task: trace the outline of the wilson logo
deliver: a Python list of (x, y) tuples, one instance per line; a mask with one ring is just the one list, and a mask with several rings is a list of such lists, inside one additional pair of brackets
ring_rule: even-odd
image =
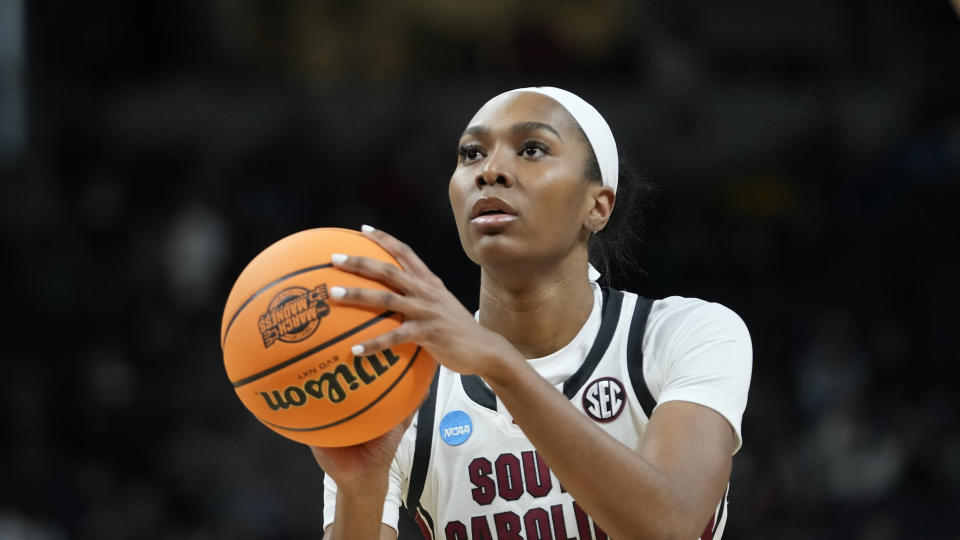
[(330, 308), (326, 301), (328, 297), (326, 284), (322, 284), (310, 290), (300, 287), (290, 287), (279, 292), (270, 303), (266, 313), (260, 316), (258, 323), (258, 328), (261, 334), (265, 348), (269, 347), (278, 340), (289, 343), (301, 341), (311, 336), (319, 325), (322, 318), (329, 314)]
[(594, 420), (600, 422), (610, 422), (620, 415), (625, 405), (626, 395), (623, 385), (619, 380), (611, 377), (604, 377), (590, 382), (583, 394), (582, 403), (584, 411)]
[(390, 349), (385, 349), (381, 353), (363, 356), (354, 356), (352, 362), (339, 363), (331, 370), (324, 372), (317, 377), (307, 379), (301, 384), (290, 385), (285, 388), (259, 393), (271, 410), (275, 411), (292, 407), (301, 407), (311, 399), (326, 399), (332, 403), (339, 403), (345, 400), (351, 392), (363, 386), (368, 386), (382, 376), (401, 359)]

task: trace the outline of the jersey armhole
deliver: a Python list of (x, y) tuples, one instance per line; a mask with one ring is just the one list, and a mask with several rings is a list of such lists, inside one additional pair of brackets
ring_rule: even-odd
[(631, 383), (642, 409), (649, 420), (657, 403), (649, 389), (643, 371), (644, 362), (643, 343), (647, 322), (653, 301), (638, 295), (629, 331), (627, 350), (627, 362), (628, 372)]
[(439, 368), (430, 385), (428, 396), (419, 409), (414, 454), (411, 469), (407, 497), (404, 505), (411, 516), (416, 519), (418, 506), (423, 490), (429, 464), (434, 428), (438, 381), (440, 374)]

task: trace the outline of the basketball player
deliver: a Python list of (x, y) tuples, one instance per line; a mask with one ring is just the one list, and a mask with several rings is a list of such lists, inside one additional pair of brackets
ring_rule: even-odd
[(479, 109), (460, 138), (458, 163), (449, 184), (449, 196), (465, 253), (481, 267), (479, 311), (471, 315), (408, 247), (386, 233), (364, 226), (364, 232), (397, 258), (403, 269), (365, 258), (336, 253), (332, 258), (338, 268), (383, 282), (400, 293), (332, 287), (334, 301), (402, 312), (406, 318), (399, 328), (354, 346), (355, 355), (409, 341), (423, 345), (442, 366), (418, 415), (371, 442), (348, 448), (313, 448), (314, 457), (326, 473), (324, 523), (328, 539), (395, 538), (400, 507), (412, 513), (427, 538), (465, 539), (720, 538), (727, 518), (726, 501), (732, 456), (741, 446), (740, 426), (751, 374), (752, 352), (748, 330), (737, 315), (719, 304), (678, 296), (652, 301), (632, 293), (599, 288), (588, 262), (589, 243), (603, 240), (603, 230), (615, 216), (619, 179), (616, 143), (606, 122), (591, 105), (565, 90), (542, 87), (515, 90), (496, 96)]

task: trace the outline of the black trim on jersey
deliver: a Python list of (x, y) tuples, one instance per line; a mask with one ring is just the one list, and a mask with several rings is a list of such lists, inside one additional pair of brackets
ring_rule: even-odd
[(470, 399), (480, 405), (493, 411), (497, 410), (496, 398), (493, 392), (482, 380), (478, 375), (460, 375), (459, 377), (463, 389)]
[(603, 313), (600, 327), (595, 340), (583, 363), (574, 374), (565, 381), (563, 391), (568, 399), (573, 399), (581, 387), (585, 384), (596, 368), (609, 346), (617, 327), (624, 295), (622, 291), (603, 288)]
[(628, 372), (633, 388), (642, 408), (649, 420), (657, 403), (650, 392), (643, 374), (644, 357), (642, 348), (646, 325), (653, 301), (643, 297), (638, 296), (630, 328), (627, 349)]
[(712, 532), (712, 535), (715, 535), (720, 523), (721, 523), (724, 513), (729, 492), (730, 483), (728, 482), (724, 495), (721, 500), (719, 504), (719, 508)]
[[(602, 305), (603, 313), (600, 327), (591, 349), (580, 367), (564, 384), (563, 390), (568, 399), (572, 399), (591, 375), (608, 348), (616, 329), (624, 294), (620, 291), (603, 288), (602, 293)], [(476, 375), (461, 376), (459, 376), (462, 387), (469, 398), (477, 404), (493, 411), (497, 411), (496, 397), (492, 390)]]
[(430, 531), (432, 538), (436, 539), (437, 538), (433, 519), (423, 506), (422, 504), (418, 504), (418, 510), (424, 521), (428, 527)]
[(439, 373), (439, 368), (430, 385), (428, 396), (421, 406), (418, 413), (418, 421), (413, 462), (412, 462), (406, 507), (411, 516), (415, 518), (421, 495), (423, 490), (429, 464), (434, 427)]

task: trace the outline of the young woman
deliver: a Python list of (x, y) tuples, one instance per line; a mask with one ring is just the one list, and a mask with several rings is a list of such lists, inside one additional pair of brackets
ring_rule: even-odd
[(364, 226), (364, 232), (396, 257), (403, 269), (349, 254), (333, 254), (336, 267), (384, 282), (400, 293), (331, 287), (335, 301), (403, 312), (405, 322), (395, 330), (354, 346), (355, 355), (409, 341), (423, 345), (441, 365), (430, 395), (416, 416), (376, 440), (349, 448), (312, 448), (315, 458), (326, 474), (324, 520), (327, 539), (396, 538), (399, 507), (404, 506), (413, 514), (427, 538), (594, 538), (719, 539), (726, 519), (726, 496), (732, 456), (741, 446), (740, 423), (746, 403), (752, 359), (750, 337), (740, 317), (721, 305), (682, 297), (651, 301), (631, 293), (599, 288), (587, 260), (591, 245), (614, 217), (618, 190), (618, 157), (612, 133), (598, 111), (577, 96), (561, 89), (542, 87), (509, 91), (490, 100), (474, 115), (460, 139), (458, 164), (449, 183), (449, 195), (465, 253), (482, 268), (478, 314), (469, 313), (409, 247), (386, 233)]

